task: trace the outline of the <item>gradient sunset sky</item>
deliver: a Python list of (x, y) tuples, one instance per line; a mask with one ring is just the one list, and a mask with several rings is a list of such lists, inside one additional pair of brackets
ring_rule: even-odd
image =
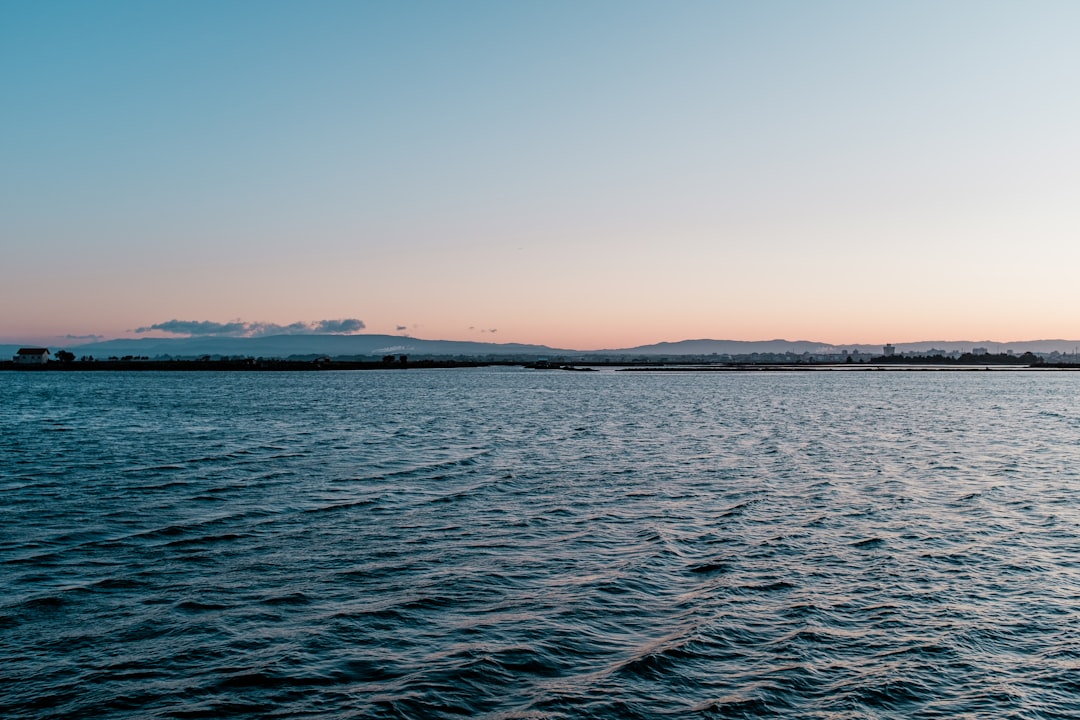
[(1080, 338), (1080, 1), (640, 1), (327, 1), (0, 2), (0, 341), (63, 344), (73, 336), (166, 335), (148, 328), (171, 320), (276, 324), (359, 319), (365, 332), (595, 349), (691, 338), (804, 339), (840, 344), (966, 339)]

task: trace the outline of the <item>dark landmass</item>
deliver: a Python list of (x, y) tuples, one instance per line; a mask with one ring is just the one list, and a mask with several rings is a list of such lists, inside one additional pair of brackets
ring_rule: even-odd
[(129, 356), (108, 359), (76, 358), (68, 351), (59, 351), (56, 358), (48, 363), (29, 365), (0, 360), (0, 371), (37, 372), (165, 371), (250, 372), (437, 369), (513, 366), (546, 371), (556, 370), (586, 372), (604, 368), (626, 371), (674, 371), (681, 372), (736, 371), (905, 370), (983, 370), (992, 368), (1038, 370), (1080, 370), (1080, 363), (1049, 362), (1030, 353), (1019, 356), (1003, 354), (965, 354), (957, 357), (943, 356), (908, 357), (882, 356), (855, 361), (850, 356), (843, 362), (772, 360), (750, 357), (725, 362), (643, 359), (558, 361), (509, 359), (454, 359), (410, 358), (405, 355), (388, 355), (376, 360), (343, 360), (326, 357), (281, 359), (273, 358), (237, 358), (205, 356), (197, 359), (157, 359)]
[(906, 365), (1004, 365), (1027, 366), (1040, 366), (1046, 363), (1044, 359), (1030, 352), (1026, 352), (1022, 355), (996, 354), (983, 354), (965, 353), (957, 357), (943, 355), (897, 356), (880, 356), (872, 358), (869, 362), (873, 364)]
[[(884, 346), (860, 344), (838, 346), (820, 342), (779, 340), (747, 341), (701, 339), (667, 342), (622, 349), (583, 351), (528, 344), (430, 340), (394, 335), (356, 334), (352, 335), (277, 335), (258, 337), (208, 337), (119, 339), (90, 343), (75, 343), (62, 348), (78, 357), (112, 358), (144, 357), (156, 360), (193, 360), (207, 356), (215, 358), (276, 358), (303, 361), (326, 356), (338, 361), (371, 362), (389, 354), (436, 360), (473, 361), (518, 360), (524, 362), (547, 360), (558, 363), (612, 361), (637, 363), (652, 360), (671, 362), (842, 362), (850, 354), (858, 361), (882, 356)], [(1029, 352), (1042, 356), (1047, 362), (1080, 361), (1080, 340), (1038, 340), (1003, 343), (991, 341), (931, 341), (895, 344), (895, 356), (939, 356), (953, 358), (978, 351), (993, 355), (1011, 354), (1017, 357)], [(20, 345), (0, 345), (0, 358), (10, 359)], [(51, 346), (54, 357), (59, 347)]]
[(708, 366), (690, 365), (641, 365), (618, 367), (617, 371), (662, 372), (825, 372), (829, 371), (852, 372), (870, 372), (874, 371), (897, 372), (975, 372), (997, 369), (1021, 372), (1025, 371), (1080, 370), (1080, 364), (1047, 364), (1034, 366), (1014, 365), (1016, 366), (979, 364), (967, 365), (956, 364), (944, 365), (931, 365), (869, 364), (865, 363), (852, 365), (818, 363), (814, 364), (730, 364)]
[(553, 353), (572, 354), (576, 351), (555, 349), (544, 346), (513, 343), (493, 343), (462, 341), (427, 340), (402, 336), (367, 334), (345, 335), (312, 334), (308, 335), (271, 335), (259, 337), (206, 337), (117, 339), (91, 343), (73, 344), (65, 348), (79, 357), (92, 356), (98, 358), (132, 356), (159, 359), (196, 359), (204, 356), (227, 357), (298, 358), (327, 357), (364, 360), (380, 358), (388, 354), (431, 357), (437, 359), (462, 359), (495, 356), (526, 356), (532, 358)]
[(94, 372), (101, 371), (279, 371), (360, 370), (402, 370), (410, 368), (454, 368), (487, 366), (494, 363), (480, 361), (419, 359), (402, 361), (398, 357), (391, 361), (334, 361), (326, 358), (311, 360), (206, 358), (193, 360), (182, 359), (172, 360), (137, 359), (54, 361), (41, 365), (24, 365), (9, 361), (0, 362), (0, 370), (13, 370), (21, 372), (84, 371)]

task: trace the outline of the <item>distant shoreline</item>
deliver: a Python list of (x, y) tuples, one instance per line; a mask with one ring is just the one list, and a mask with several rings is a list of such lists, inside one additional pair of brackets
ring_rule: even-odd
[(0, 371), (7, 370), (19, 372), (51, 372), (154, 371), (249, 372), (351, 370), (399, 370), (411, 368), (449, 368), (478, 367), (501, 363), (477, 361), (418, 360), (402, 362), (396, 359), (392, 362), (382, 361), (283, 360), (275, 359), (242, 360), (222, 359), (200, 360), (104, 360), (64, 362), (52, 361), (41, 365), (21, 364), (10, 361), (0, 361)]
[(668, 362), (577, 362), (546, 365), (516, 360), (438, 360), (426, 359), (383, 361), (290, 360), (264, 359), (253, 360), (203, 359), (199, 360), (105, 360), (65, 362), (53, 361), (39, 365), (18, 364), (12, 361), (0, 361), (0, 371), (23, 372), (102, 372), (135, 371), (228, 372), (283, 372), (432, 369), (476, 368), (497, 366), (530, 368), (542, 371), (575, 370), (602, 368), (623, 372), (853, 372), (1000, 371), (1080, 371), (1080, 364), (1005, 365), (989, 363), (912, 364), (898, 363), (724, 363), (711, 364)]
[(1038, 372), (1053, 371), (1073, 371), (1080, 370), (1080, 365), (1041, 365), (1037, 366), (1015, 365), (960, 364), (942, 365), (858, 364), (826, 364), (780, 364), (697, 366), (625, 367), (619, 369), (624, 371), (637, 372), (645, 371), (666, 372), (825, 372), (831, 371), (852, 373), (884, 371), (893, 372), (960, 372), (983, 371), (1034, 371)]

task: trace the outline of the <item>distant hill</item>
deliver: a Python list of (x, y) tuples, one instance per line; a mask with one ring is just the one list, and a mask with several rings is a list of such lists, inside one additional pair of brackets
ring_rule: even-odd
[(28, 345), (0, 345), (0, 360), (11, 360), (17, 352), (19, 348), (30, 346)]
[[(639, 355), (652, 356), (707, 355), (714, 354), (740, 355), (756, 353), (818, 353), (832, 351), (834, 347), (820, 342), (776, 340), (762, 341), (746, 341), (697, 339), (672, 342), (664, 342), (630, 348), (597, 351), (597, 354)], [(882, 351), (878, 346), (877, 351)]]
[(114, 356), (180, 357), (223, 356), (280, 357), (324, 355), (334, 357), (363, 356), (380, 356), (390, 354), (403, 354), (417, 356), (454, 356), (524, 355), (531, 356), (556, 353), (574, 353), (574, 351), (561, 351), (542, 346), (510, 343), (505, 344), (459, 341), (425, 340), (401, 336), (362, 335), (276, 335), (252, 338), (214, 337), (118, 339), (69, 347), (77, 356), (90, 355), (99, 358)]

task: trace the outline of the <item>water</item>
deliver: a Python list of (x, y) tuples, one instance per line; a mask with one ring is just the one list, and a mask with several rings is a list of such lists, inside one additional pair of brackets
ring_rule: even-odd
[(320, 373), (0, 373), (0, 716), (7, 718), (653, 718), (1074, 718), (1080, 716), (1080, 374), (920, 372), (747, 374), (582, 373), (478, 369)]

